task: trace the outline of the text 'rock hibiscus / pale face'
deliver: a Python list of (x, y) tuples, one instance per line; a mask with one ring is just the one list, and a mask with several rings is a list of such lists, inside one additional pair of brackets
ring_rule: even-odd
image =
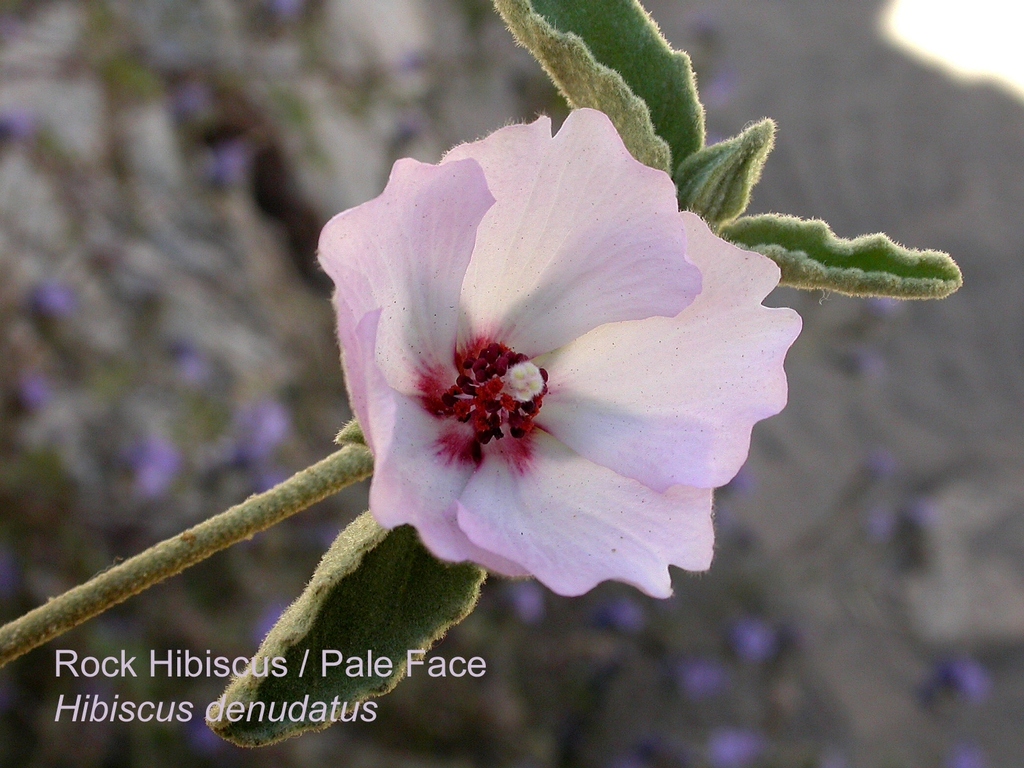
[(444, 560), (476, 562), (490, 570), (512, 576), (533, 575), (557, 593), (577, 596), (607, 578), (627, 582), (656, 597), (671, 594), (668, 564), (695, 571), (709, 568), (713, 550), (712, 489), (729, 482), (746, 458), (752, 424), (782, 409), (787, 392), (783, 361), (801, 323), (793, 310), (764, 308), (760, 302), (778, 282), (780, 272), (770, 260), (717, 239), (696, 215), (678, 212), (670, 177), (633, 160), (603, 113), (578, 109), (552, 138), (549, 119), (503, 128), (480, 141), (455, 147), (438, 166), (401, 159), (381, 196), (333, 218), (320, 237), (320, 262), (336, 284), (335, 303), (350, 399), (375, 458), (369, 509), (385, 528), (412, 523), (431, 552)]

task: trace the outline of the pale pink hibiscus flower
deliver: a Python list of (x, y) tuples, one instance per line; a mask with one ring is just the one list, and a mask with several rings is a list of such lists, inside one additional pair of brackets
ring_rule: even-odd
[(485, 139), (454, 148), (439, 165), (399, 160), (382, 195), (331, 219), (320, 237), (320, 261), (336, 285), (335, 304), (350, 400), (375, 458), (369, 509), (383, 527), (413, 524), (432, 553), (448, 561), (473, 561), (498, 574), (535, 577), (561, 595), (579, 595), (608, 578), (627, 582), (656, 597), (671, 595), (668, 564), (695, 571), (709, 568), (713, 551), (712, 490), (730, 481), (746, 458), (753, 423), (781, 411), (788, 395), (783, 360), (801, 325), (793, 310), (765, 308), (760, 302), (780, 279), (774, 262), (718, 239), (696, 215), (679, 212), (670, 177), (633, 160), (605, 114), (586, 109), (573, 112), (554, 138), (548, 118), (500, 129)]

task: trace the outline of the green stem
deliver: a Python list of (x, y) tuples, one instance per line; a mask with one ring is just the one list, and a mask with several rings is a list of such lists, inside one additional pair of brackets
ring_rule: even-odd
[(350, 444), (266, 492), (256, 495), (218, 515), (152, 547), (124, 562), (107, 570), (0, 628), (0, 667), (134, 595), (172, 576), (218, 552), (269, 527), (354, 483), (372, 475), (372, 457), (366, 446)]

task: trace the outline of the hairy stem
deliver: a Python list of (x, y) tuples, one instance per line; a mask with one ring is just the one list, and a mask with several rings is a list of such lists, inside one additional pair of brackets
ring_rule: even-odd
[(222, 550), (269, 527), (354, 483), (372, 475), (372, 457), (366, 446), (350, 444), (266, 492), (256, 495), (218, 515), (152, 547), (126, 561), (107, 570), (0, 628), (0, 667), (40, 645), (133, 596)]

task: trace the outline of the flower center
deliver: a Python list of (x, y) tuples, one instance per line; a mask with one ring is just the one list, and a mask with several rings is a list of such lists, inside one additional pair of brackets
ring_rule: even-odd
[(503, 344), (489, 343), (474, 354), (456, 355), (456, 363), (460, 372), (454, 384), (440, 396), (431, 409), (438, 416), (451, 417), (473, 426), (477, 443), (484, 444), (507, 435), (517, 439), (525, 437), (533, 429), (533, 421), (540, 409), (547, 390), (547, 372), (528, 360), (526, 356), (515, 352)]

